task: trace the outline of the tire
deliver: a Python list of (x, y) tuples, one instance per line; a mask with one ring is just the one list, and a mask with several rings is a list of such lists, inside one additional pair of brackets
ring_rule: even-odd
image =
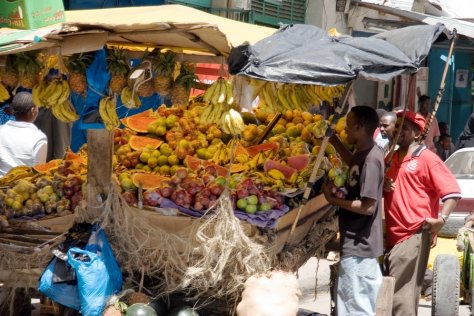
[(446, 223), (438, 233), (438, 236), (441, 237), (449, 238), (453, 238), (457, 237), (458, 231), (460, 228), (464, 226), (466, 216), (469, 214), (465, 213), (461, 213), (457, 214), (456, 213), (450, 215), (448, 220)]
[(434, 277), (433, 284), (432, 307), (432, 316), (457, 316), (459, 309), (460, 272), (458, 256), (453, 255), (441, 254), (436, 257), (434, 264)]

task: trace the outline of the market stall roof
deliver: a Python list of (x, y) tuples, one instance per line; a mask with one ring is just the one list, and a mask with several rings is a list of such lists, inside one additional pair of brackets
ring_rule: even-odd
[(412, 11), (405, 10), (398, 8), (380, 4), (366, 3), (366, 1), (361, 1), (357, 3), (360, 7), (361, 6), (382, 12), (390, 14), (415, 21), (418, 21), (426, 24), (433, 25), (440, 23), (444, 24), (451, 31), (455, 28), (457, 31), (457, 33), (474, 39), (474, 23), (457, 19), (446, 17), (439, 17), (421, 13)]
[(116, 8), (108, 9), (66, 11), (66, 22), (45, 28), (25, 31), (6, 29), (0, 29), (0, 55), (61, 45), (66, 53), (95, 50), (103, 46), (105, 42), (132, 45), (136, 44), (157, 47), (176, 48), (225, 56), (229, 54), (231, 49), (245, 42), (254, 43), (272, 34), (275, 29), (245, 23), (210, 14), (196, 9), (180, 5), (164, 5), (160, 6)]
[(311, 25), (286, 25), (277, 32), (253, 45), (241, 46), (234, 49), (229, 58), (229, 68), (231, 73), (240, 74), (259, 79), (270, 81), (288, 83), (330, 85), (344, 84), (360, 76), (372, 80), (386, 81), (399, 74), (416, 72), (427, 55), (432, 45), (445, 31), (445, 27), (439, 24), (434, 26), (428, 25), (418, 25), (387, 32), (371, 37), (352, 37), (344, 35), (329, 36), (326, 31)]

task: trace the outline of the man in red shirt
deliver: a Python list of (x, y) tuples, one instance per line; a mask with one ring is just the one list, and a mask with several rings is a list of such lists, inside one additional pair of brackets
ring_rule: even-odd
[[(447, 220), (450, 213), (454, 208), (460, 196), (460, 189), (454, 177), (437, 155), (418, 142), (426, 122), (424, 117), (418, 113), (407, 111), (403, 125), (399, 127), (400, 119), (404, 112), (397, 113), (398, 118), (397, 127), (402, 129), (398, 141), (399, 149), (395, 152), (391, 165), (386, 174), (384, 186), (384, 202), (386, 229), (387, 234), (384, 266), (389, 275), (395, 277), (395, 293), (393, 303), (393, 315), (416, 315), (423, 278), (429, 255), (431, 242)], [(439, 212), (439, 202), (440, 198), (444, 203), (442, 208)]]

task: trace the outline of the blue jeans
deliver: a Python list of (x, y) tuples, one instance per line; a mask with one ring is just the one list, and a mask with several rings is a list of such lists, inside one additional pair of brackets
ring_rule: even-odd
[(377, 258), (366, 258), (354, 256), (346, 256), (341, 258), (339, 265), (339, 271), (337, 291), (337, 316), (344, 316), (348, 315), (353, 316), (374, 316), (376, 309), (376, 302), (379, 290), (382, 283), (382, 275)]

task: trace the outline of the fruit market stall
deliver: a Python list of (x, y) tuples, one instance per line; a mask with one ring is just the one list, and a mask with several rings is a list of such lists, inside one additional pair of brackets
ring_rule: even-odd
[[(92, 55), (78, 54), (65, 59), (55, 54), (35, 55), (28, 53), (24, 68), (34, 68), (43, 80), (23, 88), (31, 87), (36, 105), (50, 108), (55, 116), (65, 121), (75, 121), (79, 115), (72, 110), (75, 98), (95, 94), (92, 100), (105, 126), (103, 130), (90, 130), (87, 143), (76, 153), (69, 152), (61, 159), (31, 168), (18, 167), (0, 179), (3, 231), (34, 231), (33, 235), (21, 240), (13, 238), (0, 240), (7, 250), (2, 254), (0, 278), (8, 285), (23, 280), (23, 286), (35, 286), (38, 270), (45, 266), (53, 249), (73, 222), (100, 222), (109, 239), (129, 287), (152, 296), (183, 292), (201, 305), (210, 298), (227, 300), (227, 307), (232, 306), (249, 276), (276, 268), (294, 271), (310, 256), (320, 254), (337, 229), (335, 211), (318, 191), (325, 174), (339, 187), (343, 186), (347, 176), (345, 167), (332, 146), (322, 143), (332, 123), (341, 140), (346, 138), (343, 119), (331, 123), (331, 118), (309, 112), (308, 107), (332, 103), (343, 96), (345, 81), (333, 82), (320, 80), (318, 85), (253, 81), (247, 82), (252, 89), (251, 99), (259, 98), (258, 107), (244, 110), (239, 105), (240, 93), (237, 80), (220, 78), (201, 95), (189, 100), (190, 89), (194, 83), (194, 66), (171, 49), (140, 53), (141, 61), (138, 74), (127, 67), (132, 51), (110, 43), (108, 47)], [(119, 118), (118, 108), (141, 110), (143, 99), (157, 93), (171, 96), (172, 107), (162, 106)], [(86, 69), (105, 70), (107, 75), (100, 94), (91, 90), (84, 74)], [(114, 43), (119, 37), (143, 36), (137, 25), (133, 31), (119, 25), (112, 29)], [(5, 86), (14, 75), (5, 70), (1, 79)], [(96, 26), (77, 23), (78, 31)], [(212, 53), (226, 55), (231, 51), (221, 48)], [(52, 67), (61, 75), (49, 76)], [(162, 44), (145, 42), (153, 48)], [(301, 204), (303, 190), (308, 193)], [(412, 68), (404, 63), (399, 69)], [(35, 227), (20, 227), (26, 223)]]

